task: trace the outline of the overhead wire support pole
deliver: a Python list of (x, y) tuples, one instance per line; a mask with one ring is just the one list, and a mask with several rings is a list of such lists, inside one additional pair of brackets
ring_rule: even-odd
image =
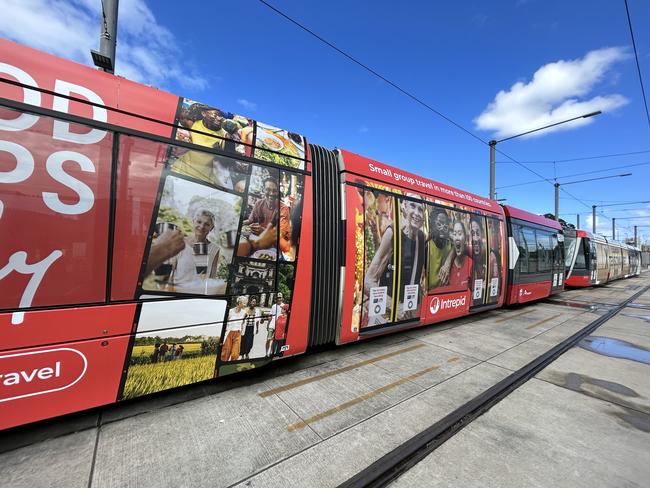
[(554, 184), (555, 194), (555, 206), (554, 210), (555, 220), (559, 222), (559, 191), (560, 185), (557, 181), (557, 179), (556, 179)]
[(596, 234), (596, 205), (592, 205), (592, 233), (595, 234)]
[(600, 115), (603, 111), (597, 111), (586, 114), (551, 124), (515, 135), (505, 138), (495, 142), (495, 144), (499, 143), (518, 137), (526, 135), (549, 128), (576, 120), (584, 118), (588, 118), (593, 116)]
[[(582, 119), (600, 115), (603, 111), (597, 111), (568, 119), (531, 130), (518, 134), (510, 136), (500, 140), (493, 140), (489, 141), (490, 151), (490, 199), (494, 199), (495, 185), (495, 157), (496, 145), (499, 143), (553, 127), (580, 119)], [(524, 167), (526, 167), (523, 164), (516, 162)], [(528, 168), (525, 168), (534, 173), (536, 173)], [(556, 209), (556, 220), (557, 218), (557, 206)], [(558, 190), (556, 185), (556, 195)], [(547, 181), (551, 182), (548, 178)]]
[(559, 220), (559, 196), (560, 186), (593, 181), (598, 180), (608, 179), (618, 177), (622, 177), (631, 176), (633, 173), (624, 173), (626, 174), (611, 175), (602, 177), (592, 178), (581, 180), (559, 183), (555, 177), (554, 189), (555, 187), (555, 220)]
[(117, 27), (119, 0), (102, 0), (102, 18), (100, 36), (100, 47), (99, 51), (90, 50), (94, 64), (100, 69), (106, 72), (113, 74), (115, 70), (115, 62), (117, 31)]
[(495, 187), (495, 147), (498, 141), (494, 140), (489, 140), (490, 152), (490, 200), (496, 200)]
[[(420, 98), (405, 89), (354, 57), (288, 15), (272, 5), (267, 0), (257, 0), (262, 4), (296, 26), (323, 43), (349, 60), (394, 88), (404, 95), (456, 127), (483, 144), (488, 145), (489, 143), (443, 113), (437, 110), (432, 106)], [(538, 177), (552, 184), (552, 181), (506, 154), (501, 151), (497, 151), (503, 156)], [(588, 204), (563, 189), (562, 190), (573, 199), (588, 207)], [(578, 118), (600, 114), (600, 112), (595, 112)]]

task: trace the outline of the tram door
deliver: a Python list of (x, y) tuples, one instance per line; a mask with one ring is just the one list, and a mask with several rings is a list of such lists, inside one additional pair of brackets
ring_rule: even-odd
[(597, 265), (596, 276), (596, 284), (601, 284), (607, 282), (608, 278), (609, 269), (608, 262), (609, 259), (607, 246), (604, 243), (598, 242), (596, 244)]
[(561, 234), (550, 234), (549, 237), (551, 245), (552, 255), (552, 275), (553, 277), (551, 293), (562, 290), (564, 286), (565, 261), (564, 256), (564, 236)]
[(590, 272), (590, 280), (591, 284), (596, 283), (597, 279), (597, 256), (596, 245), (593, 240), (590, 239), (586, 240), (585, 238), (585, 242), (588, 242), (589, 256), (588, 254), (589, 260), (587, 264), (587, 268)]

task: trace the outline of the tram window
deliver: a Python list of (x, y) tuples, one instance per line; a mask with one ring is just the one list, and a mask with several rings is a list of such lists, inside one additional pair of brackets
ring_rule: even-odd
[(550, 233), (538, 230), (536, 232), (536, 239), (538, 251), (538, 272), (547, 272), (551, 270), (551, 256), (550, 237)]
[(520, 273), (528, 273), (528, 252), (526, 242), (524, 238), (522, 230), (522, 226), (517, 225), (513, 225), (513, 232), (518, 249), (519, 253), (518, 261)]
[(564, 260), (562, 256), (561, 249), (558, 239), (556, 234), (551, 234), (550, 237), (552, 249), (553, 257), (553, 262), (556, 267), (560, 267)]
[(534, 229), (523, 227), (522, 231), (528, 252), (528, 273), (536, 273), (538, 270), (538, 251), (535, 233)]
[[(565, 235), (565, 247), (566, 251), (565, 258), (565, 263), (566, 267), (570, 267), (577, 239), (575, 236), (569, 236)], [(557, 238), (554, 234), (555, 241), (554, 242), (557, 247)]]
[(584, 243), (585, 243), (584, 239), (581, 239), (580, 242), (574, 266), (574, 269), (586, 269), (586, 261)]

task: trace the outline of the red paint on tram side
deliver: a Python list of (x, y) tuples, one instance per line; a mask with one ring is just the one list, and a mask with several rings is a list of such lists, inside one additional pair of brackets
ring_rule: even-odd
[(437, 199), (465, 205), (500, 215), (502, 214), (500, 206), (496, 202), (472, 193), (461, 190), (400, 169), (345, 150), (339, 150), (345, 162), (345, 170), (358, 175), (385, 182), (390, 185), (395, 185), (408, 188), (417, 193), (428, 195)]
[(72, 308), (24, 312), (23, 322), (17, 325), (11, 324), (13, 313), (6, 313), (0, 314), (0, 328), (2, 332), (2, 341), (0, 345), (0, 350), (5, 350), (39, 346), (45, 344), (54, 344), (86, 339), (121, 335), (131, 333), (134, 323), (136, 304), (118, 304), (107, 306)]
[(449, 293), (441, 295), (430, 295), (425, 298), (424, 317), (426, 323), (433, 323), (460, 317), (469, 314), (469, 309), (471, 302), (471, 292), (468, 290), (456, 293)]
[(573, 275), (571, 277), (565, 280), (565, 284), (568, 286), (583, 287), (587, 287), (592, 285), (590, 275), (579, 276)]
[(534, 223), (540, 225), (553, 229), (561, 231), (562, 229), (561, 225), (557, 221), (541, 216), (537, 215), (515, 207), (505, 205), (503, 208), (506, 214), (510, 218), (514, 218), (528, 222)]
[(509, 289), (508, 298), (508, 304), (520, 303), (524, 303), (548, 297), (550, 294), (552, 282), (548, 281), (537, 282), (531, 283), (510, 285)]
[(122, 368), (129, 340), (128, 335), (114, 338), (75, 342), (58, 345), (22, 350), (0, 355), (0, 430), (27, 423), (49, 418), (114, 402), (117, 394), (122, 373)]
[[(342, 344), (359, 340), (361, 317), (361, 300), (363, 292), (363, 263), (364, 259), (363, 238), (360, 247), (357, 241), (357, 233), (360, 232), (363, 237), (363, 199), (357, 188), (347, 186), (345, 198), (346, 212), (346, 256), (344, 286), (345, 291), (343, 298), (341, 328), (337, 343)], [(360, 257), (361, 270), (357, 270), (358, 257)], [(361, 274), (359, 283), (357, 283), (357, 273)], [(360, 302), (355, 304), (355, 298)]]
[(312, 214), (313, 216), (312, 185), (311, 176), (305, 176), (304, 198), (301, 232), (295, 274), (295, 281), (291, 303), (291, 312), (287, 334), (286, 345), (290, 347), (282, 355), (287, 356), (306, 352), (308, 341), (308, 325), (310, 321), (310, 311), (312, 284), (311, 276), (313, 259), (319, 259), (312, 254), (313, 236)]

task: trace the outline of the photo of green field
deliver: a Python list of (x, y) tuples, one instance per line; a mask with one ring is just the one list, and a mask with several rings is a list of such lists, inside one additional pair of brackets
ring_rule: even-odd
[(209, 379), (214, 376), (216, 354), (204, 356), (196, 356), (175, 361), (130, 365), (123, 392), (122, 399), (128, 399), (152, 393)]
[(121, 399), (128, 399), (213, 378), (215, 374), (216, 359), (222, 324), (189, 329), (167, 329), (163, 336), (144, 334), (136, 336), (132, 347), (128, 370)]

